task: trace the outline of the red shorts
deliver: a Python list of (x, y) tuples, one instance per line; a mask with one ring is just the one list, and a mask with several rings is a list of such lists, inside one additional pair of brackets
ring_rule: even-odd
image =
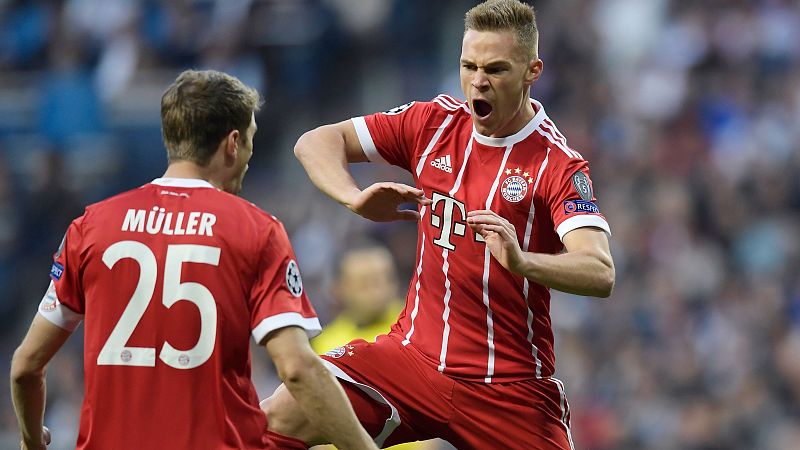
[(417, 355), (413, 349), (403, 347), (399, 338), (392, 335), (380, 335), (374, 344), (359, 339), (324, 355), (330, 370), (340, 379), (356, 413), (367, 430), (384, 446), (439, 437), (446, 440), (460, 450), (496, 448), (511, 449), (573, 449), (569, 426), (569, 409), (561, 382), (553, 378), (525, 380), (517, 382), (489, 384), (460, 380), (444, 375)]

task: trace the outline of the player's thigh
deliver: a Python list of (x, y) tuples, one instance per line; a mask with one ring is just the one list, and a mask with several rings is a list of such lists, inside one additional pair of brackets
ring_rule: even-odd
[(392, 444), (426, 439), (436, 437), (439, 428), (446, 425), (451, 414), (450, 399), (453, 381), (419, 360), (411, 350), (403, 346), (398, 338), (390, 335), (381, 335), (373, 342), (356, 340), (323, 356), (329, 368), (344, 386), (359, 418), (377, 442)]
[(446, 439), (461, 450), (470, 449), (499, 448), (509, 449), (568, 450), (574, 449), (569, 428), (569, 409), (562, 390), (557, 383), (547, 380), (534, 380), (529, 382), (510, 383), (501, 385), (487, 385), (480, 383), (459, 383), (454, 393), (453, 401), (456, 412)]
[[(316, 425), (308, 420), (297, 402), (285, 386), (281, 384), (272, 396), (261, 402), (261, 407), (268, 419), (268, 429), (279, 434), (299, 439), (311, 445), (321, 444), (327, 442)], [(363, 387), (359, 387), (350, 382), (338, 379), (359, 421), (369, 434), (374, 437), (381, 436), (393, 414), (392, 408), (388, 404), (377, 401), (365, 392)]]
[(269, 430), (282, 435), (296, 438), (308, 443), (316, 441), (318, 438), (319, 432), (308, 419), (299, 404), (286, 387), (282, 383), (270, 397), (263, 400), (260, 405), (267, 418)]
[[(328, 368), (341, 384), (359, 420), (376, 442), (390, 444), (428, 439), (439, 436), (439, 430), (446, 426), (452, 413), (450, 397), (454, 382), (438, 372), (435, 367), (428, 367), (414, 357), (412, 352), (404, 347), (393, 337), (382, 335), (373, 342), (355, 340), (322, 356)], [(322, 443), (318, 429), (308, 421), (297, 403), (285, 387), (280, 387), (273, 396), (262, 403), (269, 422), (269, 429), (276, 433), (300, 439), (308, 443)]]

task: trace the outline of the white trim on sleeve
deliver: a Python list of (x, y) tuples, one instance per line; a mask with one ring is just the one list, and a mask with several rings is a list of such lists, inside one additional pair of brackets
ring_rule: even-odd
[(360, 143), (365, 154), (370, 162), (374, 162), (388, 164), (388, 163), (377, 150), (368, 128), (364, 117), (355, 117), (351, 119), (354, 126)]
[(57, 296), (53, 281), (52, 280), (45, 294), (40, 303), (38, 310), (39, 314), (50, 322), (62, 329), (72, 332), (79, 326), (85, 316), (76, 312), (61, 303)]
[(569, 232), (575, 229), (585, 227), (595, 227), (600, 228), (606, 232), (610, 237), (611, 235), (610, 227), (607, 222), (603, 217), (595, 215), (576, 215), (565, 220), (557, 227), (556, 231), (562, 241), (565, 235)]
[(317, 317), (313, 317), (307, 318), (302, 316), (296, 312), (287, 312), (264, 318), (252, 331), (252, 335), (256, 342), (261, 342), (266, 335), (275, 330), (289, 326), (298, 326), (306, 331), (309, 338), (313, 338), (321, 333), (321, 326)]

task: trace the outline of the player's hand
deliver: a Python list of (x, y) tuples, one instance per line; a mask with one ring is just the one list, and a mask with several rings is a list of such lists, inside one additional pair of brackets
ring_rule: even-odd
[(43, 426), (42, 434), (41, 438), (41, 442), (32, 444), (27, 444), (23, 441), (20, 442), (20, 446), (21, 450), (37, 450), (46, 449), (47, 445), (51, 444), (51, 434), (49, 428), (45, 426)]
[(400, 210), (399, 205), (406, 203), (416, 203), (420, 205), (426, 205), (431, 203), (422, 190), (404, 184), (391, 182), (380, 182), (372, 185), (360, 192), (348, 205), (352, 211), (370, 220), (381, 222), (400, 220), (419, 220), (420, 216), (419, 212), (415, 210)]
[(497, 261), (504, 267), (510, 271), (516, 273), (520, 273), (522, 265), (524, 261), (523, 253), (520, 247), (514, 225), (504, 218), (492, 211), (488, 210), (477, 210), (468, 212), (467, 217), (467, 223), (472, 229), (483, 237), (490, 252)]

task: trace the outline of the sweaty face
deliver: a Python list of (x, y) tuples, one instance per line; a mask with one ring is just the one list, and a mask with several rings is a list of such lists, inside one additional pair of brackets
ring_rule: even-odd
[(493, 137), (503, 137), (511, 135), (522, 129), (533, 116), (534, 112), (528, 100), (528, 88), (537, 79), (541, 69), (541, 62), (532, 63), (522, 49), (517, 45), (513, 31), (484, 31), (468, 30), (463, 37), (460, 74), (462, 89), (472, 112), (473, 123), (480, 134)]

